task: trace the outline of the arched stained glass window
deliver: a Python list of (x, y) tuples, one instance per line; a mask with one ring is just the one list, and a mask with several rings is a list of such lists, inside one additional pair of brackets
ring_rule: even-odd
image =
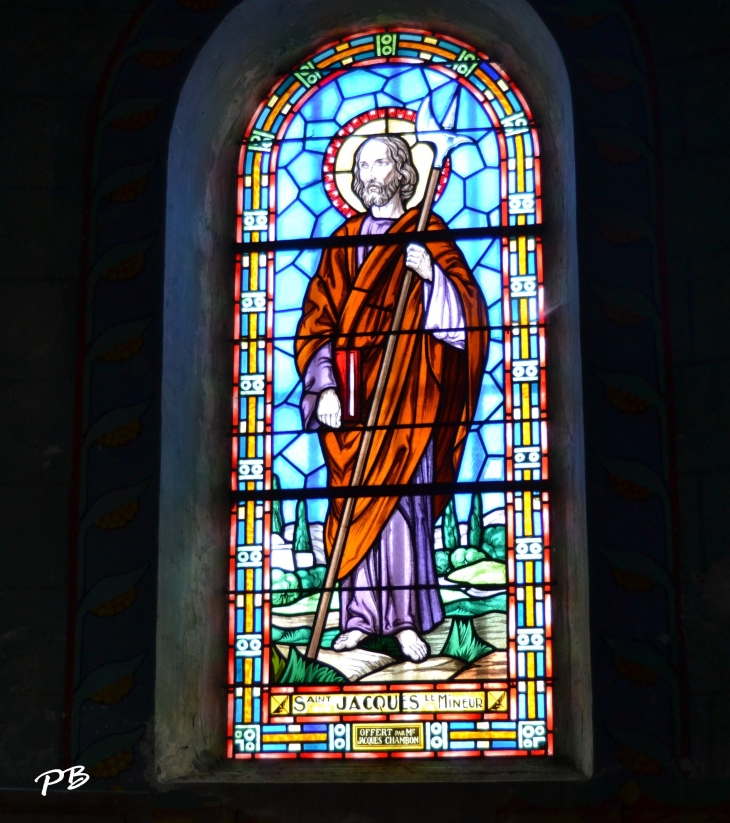
[(228, 753), (234, 759), (367, 759), (551, 755), (553, 750), (549, 497), (539, 142), (528, 106), (503, 69), (469, 45), (438, 33), (398, 28), (370, 30), (324, 46), (280, 81), (262, 103), (246, 132), (240, 155), (235, 284)]

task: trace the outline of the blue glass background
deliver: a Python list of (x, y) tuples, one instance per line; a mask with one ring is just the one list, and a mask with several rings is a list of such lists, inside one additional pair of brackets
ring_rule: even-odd
[[(333, 136), (353, 118), (376, 107), (396, 107), (417, 110), (424, 97), (430, 94), (435, 115), (442, 118), (458, 85), (457, 129), (475, 141), (456, 150), (451, 157), (452, 169), (445, 190), (433, 209), (451, 228), (499, 226), (499, 154), (497, 140), (484, 108), (469, 90), (433, 68), (388, 65), (353, 70), (324, 84), (293, 118), (279, 152), (277, 175), (277, 238), (282, 239), (328, 236), (346, 220), (330, 202), (322, 182), (323, 156)], [(275, 254), (274, 468), (283, 488), (322, 487), (327, 484), (324, 463), (316, 434), (302, 433), (299, 406), (301, 389), (293, 358), (293, 338), (300, 315), (303, 296), (319, 262), (319, 251), (288, 251)], [(459, 480), (504, 480), (503, 367), (500, 240), (457, 241), (485, 296), (492, 330), (488, 361), (474, 423), (466, 444)], [(326, 513), (326, 501), (309, 501), (309, 522), (322, 522)], [(290, 522), (294, 518), (294, 503), (284, 503), (284, 520)]]

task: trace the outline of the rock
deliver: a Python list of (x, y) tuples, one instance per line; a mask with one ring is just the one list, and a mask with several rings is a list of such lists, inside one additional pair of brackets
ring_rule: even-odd
[(441, 598), (444, 605), (461, 600), (467, 600), (468, 597), (461, 588), (456, 588), (450, 583), (439, 577), (440, 591)]
[(484, 560), (461, 568), (453, 572), (447, 577), (451, 582), (471, 584), (472, 586), (479, 585), (493, 585), (506, 584), (506, 565), (502, 563)]
[[(351, 682), (363, 680), (367, 681), (367, 675), (389, 665), (394, 662), (393, 658), (387, 655), (356, 648), (350, 651), (342, 652), (336, 652), (332, 650), (320, 649), (317, 660), (334, 668), (345, 676)], [(299, 651), (304, 654), (305, 646), (298, 647)]]
[(291, 548), (273, 548), (273, 541), (270, 555), (271, 567), (291, 572), (295, 571), (294, 554)]
[[(290, 630), (302, 627), (311, 627), (314, 618), (314, 614), (281, 614), (278, 608), (274, 608), (272, 612), (271, 620), (273, 625), (284, 630)], [(330, 611), (327, 616), (325, 629), (337, 628), (339, 625), (339, 612), (335, 611)]]
[(313, 550), (314, 558), (314, 565), (327, 565), (327, 559), (324, 546), (323, 531), (323, 524), (319, 523), (312, 523), (310, 526), (310, 538)]
[(485, 514), (483, 518), (483, 525), (484, 527), (496, 525), (505, 525), (506, 521), (505, 513), (504, 509), (497, 509)]
[(507, 653), (504, 651), (495, 651), (477, 660), (470, 666), (459, 673), (454, 679), (458, 681), (461, 680), (474, 680), (501, 681), (506, 679), (508, 675), (507, 670)]
[(274, 533), (271, 536), (271, 548), (277, 550), (285, 548), (291, 548), (291, 541), (287, 542), (281, 535)]
[[(505, 649), (507, 645), (507, 615), (502, 612), (491, 612), (479, 617), (473, 618), (474, 629), (480, 638), (497, 649)], [(424, 636), (433, 654), (438, 655), (443, 648), (448, 638), (451, 629), (452, 619), (447, 617), (444, 621)]]
[(420, 682), (424, 681), (428, 682), (445, 681), (450, 679), (467, 665), (462, 661), (447, 656), (438, 656), (429, 658), (420, 663), (405, 662), (392, 664), (375, 673), (362, 678), (361, 682), (367, 683), (382, 682)]
[[(326, 565), (327, 560), (324, 547), (323, 530), (323, 524), (315, 522), (309, 525), (310, 536), (314, 557), (314, 563), (311, 565)], [(291, 546), (293, 544), (295, 524), (291, 523), (284, 526), (284, 539), (285, 543)], [(273, 538), (272, 540), (272, 549), (273, 547)]]
[(466, 589), (466, 593), (470, 598), (479, 599), (484, 599), (506, 593), (506, 589), (496, 590), (488, 590), (472, 588)]
[(311, 552), (294, 552), (294, 559), (297, 569), (306, 568), (311, 568), (314, 564), (314, 554)]
[(473, 619), (474, 627), (478, 635), (486, 642), (498, 649), (506, 649), (507, 645), (507, 615), (503, 612), (491, 612)]
[[(310, 620), (310, 626), (318, 604), (319, 594), (315, 593), (286, 606), (273, 606), (272, 613), (284, 615), (301, 615), (303, 620)], [(332, 596), (330, 604), (330, 612), (339, 615), (339, 592), (335, 591)]]

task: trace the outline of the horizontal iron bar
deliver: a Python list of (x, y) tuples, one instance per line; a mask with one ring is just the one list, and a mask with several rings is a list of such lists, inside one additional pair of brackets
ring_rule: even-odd
[(333, 235), (321, 238), (309, 238), (247, 242), (234, 244), (237, 252), (243, 253), (271, 251), (299, 250), (369, 246), (400, 245), (413, 242), (427, 243), (463, 239), (477, 239), (530, 236), (538, 237), (544, 229), (545, 223), (531, 225), (469, 228), (426, 231), (422, 232), (405, 232), (393, 234), (388, 233), (380, 235)]
[[(363, 135), (341, 135), (336, 133), (331, 135), (320, 135), (306, 134), (302, 136), (290, 137), (266, 137), (266, 148), (264, 149), (261, 136), (244, 139), (241, 143), (241, 148), (250, 148), (254, 151), (268, 153), (272, 147), (290, 144), (302, 144), (306, 150), (306, 143), (328, 144), (336, 139), (344, 140), (350, 137), (363, 139), (363, 137), (379, 137), (378, 133)], [(513, 126), (509, 125), (505, 127), (491, 125), (487, 126), (464, 128), (460, 128), (455, 133), (459, 135), (468, 137), (475, 142), (482, 139), (491, 132), (501, 133), (506, 129), (514, 130)], [(413, 124), (413, 131), (403, 133), (412, 135), (416, 134), (415, 121), (408, 118), (387, 115), (383, 118), (374, 118), (375, 122), (385, 120), (397, 123)], [(418, 131), (418, 137), (425, 142), (429, 142), (428, 137), (433, 134), (441, 134), (437, 129)], [(529, 128), (535, 128), (534, 121), (530, 121), (527, 126), (517, 127), (525, 131)], [(415, 114), (417, 110), (410, 110)]]
[(242, 490), (231, 491), (230, 495), (233, 502), (239, 502), (271, 500), (310, 499), (344, 499), (350, 497), (360, 498), (418, 496), (503, 491), (546, 491), (550, 489), (550, 481), (483, 481), (458, 483), (400, 484), (372, 486), (289, 489)]
[[(263, 340), (278, 342), (296, 340), (325, 340), (329, 341), (339, 336), (344, 336), (351, 340), (376, 336), (384, 337), (391, 334), (399, 336), (406, 336), (433, 332), (420, 328), (414, 329), (401, 329), (396, 332), (388, 330), (382, 330), (375, 332), (354, 332), (344, 335), (337, 332), (326, 331), (318, 334), (300, 335), (269, 335), (265, 337), (257, 334), (254, 339), (257, 343)], [(537, 329), (547, 326), (547, 322), (529, 322), (523, 325), (517, 320), (511, 324), (473, 324), (461, 326), (449, 326), (439, 327), (438, 332), (507, 331)], [(244, 315), (261, 313), (266, 310), (258, 307), (257, 310), (240, 312)], [(535, 297), (533, 293), (527, 294), (517, 293), (514, 297)], [(245, 342), (251, 342), (248, 337), (242, 335), (236, 339)], [(385, 308), (380, 311), (387, 311)]]
[[(407, 591), (418, 590), (452, 591), (457, 590), (468, 584), (456, 585), (444, 585), (437, 582), (431, 584), (395, 585), (390, 584), (382, 586), (360, 586), (336, 584), (333, 588), (308, 586), (301, 586), (299, 592), (315, 594), (324, 591), (360, 591), (380, 593), (385, 592)], [(497, 594), (512, 590), (519, 584), (506, 581), (502, 583), (492, 584), (468, 583), (470, 589)], [(534, 583), (526, 585), (540, 586), (548, 593), (558, 586), (554, 580), (548, 583)], [(235, 596), (243, 591), (243, 589), (228, 590), (229, 595)], [(437, 550), (451, 552), (457, 549), (435, 549)], [(237, 550), (246, 550), (251, 547), (241, 546)], [(503, 561), (495, 561), (490, 555), (487, 559), (496, 562), (505, 562)], [(458, 548), (466, 549), (466, 547), (460, 546)], [(246, 567), (241, 566), (239, 570)]]
[[(229, 682), (218, 681), (216, 687), (221, 694), (225, 694), (232, 697), (235, 693), (235, 690), (244, 685), (242, 680), (229, 683)], [(559, 688), (566, 679), (556, 676), (551, 677), (540, 678), (546, 685), (555, 688)], [(513, 678), (503, 678), (499, 683), (506, 684), (507, 688), (517, 689), (517, 684), (526, 680), (515, 677)], [(400, 681), (388, 681), (390, 685), (407, 686), (414, 681), (398, 680)], [(366, 719), (373, 716), (365, 714), (361, 716)], [(336, 695), (342, 696), (343, 692), (335, 692)], [(424, 712), (418, 712), (415, 714), (427, 714)], [(345, 695), (350, 694), (345, 691)], [(243, 700), (239, 696), (238, 700)]]
[[(382, 348), (383, 344), (359, 347), (356, 341), (361, 338), (367, 338), (379, 337), (384, 341), (389, 337), (393, 335), (401, 337), (432, 334), (433, 330), (417, 329), (402, 329), (395, 332), (388, 330), (374, 332), (355, 332), (348, 334), (341, 334), (337, 331), (295, 336), (291, 335), (257, 335), (253, 338), (253, 342), (259, 343), (264, 342), (277, 344), (283, 342), (298, 340), (321, 340), (330, 342), (339, 337), (345, 337), (349, 342), (348, 348), (361, 348), (365, 351), (376, 348)], [(550, 327), (550, 321), (527, 324), (516, 323), (509, 325), (469, 325), (462, 327), (447, 327), (439, 328), (438, 332), (485, 332), (508, 331), (514, 333), (518, 331), (545, 328)], [(229, 338), (230, 342), (236, 344), (252, 342), (251, 338), (242, 334), (237, 338)], [(262, 308), (255, 312), (245, 312), (241, 314), (255, 314), (263, 312)], [(516, 298), (526, 296), (517, 293)], [(383, 312), (389, 311), (382, 308)], [(495, 342), (503, 342), (502, 339)], [(241, 375), (246, 376), (246, 372)], [(534, 295), (525, 295), (531, 297)]]
[[(390, 584), (381, 586), (376, 585), (370, 586), (339, 585), (329, 590), (377, 592), (387, 592), (417, 590), (454, 590), (460, 588), (459, 586), (445, 586), (436, 582), (431, 584), (394, 585)], [(496, 584), (477, 584), (468, 583), (469, 587), (480, 591), (491, 592), (505, 592), (508, 587), (517, 585), (505, 582)], [(325, 590), (323, 586), (318, 587), (312, 586), (301, 586), (300, 591), (304, 592), (308, 591), (314, 593)], [(449, 549), (442, 549), (450, 552), (455, 550)], [(239, 550), (248, 548), (242, 546)], [(536, 584), (544, 587), (546, 584)], [(548, 590), (551, 584), (547, 584)]]
[[(323, 586), (318, 588), (308, 587), (302, 587), (296, 591), (304, 595), (309, 596), (327, 591), (332, 593), (346, 591), (350, 592), (363, 591), (372, 592), (377, 595), (387, 592), (422, 590), (447, 591), (458, 591), (458, 587), (442, 586), (437, 583), (430, 586), (425, 585), (417, 586), (392, 586), (364, 588), (346, 587), (339, 585), (330, 588)], [(492, 594), (488, 597), (478, 598), (484, 600), (490, 600), (502, 593), (507, 594), (511, 584), (505, 583), (492, 586), (487, 586), (482, 584), (470, 585), (471, 589)], [(551, 584), (540, 584), (550, 593)], [(240, 593), (238, 589), (230, 592), (234, 595)], [(272, 594), (277, 592), (272, 590)], [(511, 585), (513, 589), (515, 584)], [(285, 592), (286, 590), (278, 590)]]
[[(377, 424), (373, 426), (368, 426), (361, 420), (342, 419), (340, 427), (336, 430), (322, 424), (321, 428), (322, 433), (333, 431), (345, 432), (350, 431), (363, 432), (367, 430), (378, 431), (392, 431), (426, 429), (435, 431), (439, 429), (461, 427), (461, 419), (445, 420), (421, 423), (415, 422)], [(263, 434), (267, 436), (282, 436), (291, 435), (295, 437), (304, 434), (317, 434), (321, 429), (284, 429), (274, 431), (269, 427), (262, 432), (256, 431), (240, 431), (241, 420), (238, 427), (232, 427), (231, 434), (233, 438), (257, 437)], [(483, 425), (500, 425), (507, 426), (514, 423), (533, 422), (552, 422), (552, 417), (545, 412), (545, 416), (526, 420), (509, 418), (499, 419), (487, 419), (470, 423), (468, 433), (477, 433)], [(516, 448), (530, 448), (541, 449), (540, 443), (525, 447), (517, 446)], [(490, 455), (496, 457), (506, 457), (503, 455)], [(242, 395), (243, 399), (253, 395)], [(503, 405), (504, 400), (495, 409)]]

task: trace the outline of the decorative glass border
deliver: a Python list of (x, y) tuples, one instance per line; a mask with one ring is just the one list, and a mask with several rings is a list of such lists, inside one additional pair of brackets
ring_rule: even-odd
[[(280, 687), (269, 684), (271, 614), (269, 553), (272, 510), (270, 500), (248, 500), (234, 505), (231, 513), (227, 756), (242, 759), (533, 756), (553, 754), (551, 577), (548, 493), (524, 484), (548, 479), (544, 304), (542, 248), (537, 226), (542, 223), (539, 141), (528, 107), (505, 73), (481, 53), (453, 38), (400, 28), (376, 29), (327, 45), (278, 83), (258, 110), (247, 130), (239, 161), (236, 240), (240, 243), (275, 241), (276, 207), (275, 178), (279, 145), (295, 113), (317, 89), (350, 68), (385, 63), (425, 64), (462, 83), (482, 102), (496, 131), (500, 153), (500, 226), (536, 226), (535, 234), (502, 238), (505, 387), (506, 481), (521, 486), (507, 491), (508, 679), (502, 682)], [(272, 489), (273, 337), (274, 250), (241, 253), (236, 258), (234, 327), (232, 491), (248, 493)], [(362, 729), (375, 720), (384, 721), (402, 743), (399, 750), (361, 749)], [(365, 703), (380, 715), (362, 714)]]

